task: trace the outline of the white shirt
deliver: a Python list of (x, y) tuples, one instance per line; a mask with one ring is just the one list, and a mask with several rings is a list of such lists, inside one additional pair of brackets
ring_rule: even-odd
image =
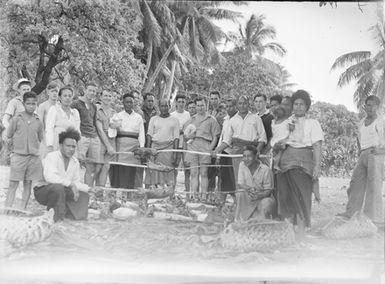
[(54, 146), (54, 150), (58, 148), (58, 135), (69, 127), (73, 127), (80, 132), (80, 118), (79, 113), (77, 109), (70, 108), (70, 112), (69, 117), (67, 114), (62, 108), (60, 104), (56, 104), (49, 109), (46, 118), (46, 123), (45, 127), (46, 135), (46, 143), (47, 147), (50, 146)]
[(270, 144), (273, 148), (276, 143), (289, 137), (290, 132), (289, 127), (289, 120), (287, 119), (278, 124), (277, 124), (275, 120), (276, 119), (272, 120), (272, 139), (271, 137)]
[(225, 132), (223, 140), (227, 145), (232, 145), (232, 138), (237, 138), (249, 141), (255, 141), (262, 142), (266, 143), (267, 141), (265, 130), (261, 118), (256, 114), (249, 112), (244, 119), (237, 113), (230, 119), (229, 124), (228, 131)]
[(299, 117), (301, 118), (296, 118), (294, 129), (290, 134), (287, 144), (295, 148), (311, 147), (314, 143), (325, 140), (321, 126), (317, 120), (304, 117)]
[(90, 187), (80, 181), (80, 165), (78, 160), (73, 156), (70, 158), (67, 170), (65, 170), (64, 160), (61, 152), (59, 150), (48, 153), (43, 161), (43, 172), (44, 178), (46, 183), (58, 183), (68, 187), (72, 183), (76, 185), (77, 189), (81, 191), (87, 192)]
[(180, 128), (178, 119), (175, 118), (170, 115), (169, 117), (163, 118), (159, 116), (153, 116), (150, 120), (147, 134), (151, 136), (153, 142), (169, 142), (179, 138), (179, 136)]
[(359, 126), (359, 138), (360, 142), (361, 150), (367, 149), (373, 147), (381, 147), (385, 146), (384, 127), (384, 120), (381, 118), (383, 117), (379, 117), (373, 121), (370, 125), (366, 126), (365, 125), (364, 123), (365, 119), (361, 120)]
[[(118, 130), (129, 132), (138, 133), (138, 139), (140, 147), (144, 147), (145, 143), (145, 137), (144, 124), (142, 116), (134, 111), (132, 111), (130, 115), (125, 111), (123, 111), (116, 114), (112, 117), (112, 120), (121, 120), (121, 125)], [(109, 130), (109, 136), (112, 137), (116, 137), (117, 133), (117, 129), (111, 129), (112, 131)]]
[[(171, 116), (177, 118), (179, 122), (180, 131), (182, 131), (184, 129), (185, 125), (190, 119), (191, 117), (189, 112), (188, 111), (184, 111), (181, 113), (180, 113), (176, 111), (170, 113)], [(183, 133), (181, 133), (179, 139), (179, 147), (182, 148), (183, 146)]]

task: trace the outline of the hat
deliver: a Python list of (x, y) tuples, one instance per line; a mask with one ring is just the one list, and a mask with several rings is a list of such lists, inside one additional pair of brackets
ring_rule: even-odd
[(23, 83), (27, 83), (31, 84), (31, 81), (25, 78), (20, 78), (22, 79), (19, 79), (15, 85), (16, 90), (18, 87), (19, 89), (19, 86)]

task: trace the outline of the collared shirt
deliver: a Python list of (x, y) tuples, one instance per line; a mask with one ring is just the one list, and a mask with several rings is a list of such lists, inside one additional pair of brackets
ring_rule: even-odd
[(102, 127), (104, 132), (107, 134), (109, 128), (110, 120), (116, 113), (117, 112), (113, 109), (111, 107), (108, 111), (104, 110), (102, 105), (98, 105), (100, 106), (97, 106), (97, 112), (96, 119), (102, 123)]
[(24, 111), (25, 110), (22, 97), (20, 96), (16, 96), (18, 97), (15, 97), (8, 102), (6, 109), (4, 113), (9, 115), (12, 117), (18, 113), (20, 113)]
[(273, 146), (278, 142), (288, 138), (290, 133), (289, 126), (289, 120), (287, 119), (279, 123), (276, 123), (276, 120), (273, 120), (272, 123), (272, 138), (270, 141), (270, 143), (271, 147), (275, 147)]
[[(121, 120), (121, 126), (118, 130), (135, 133), (139, 134), (138, 135), (138, 139), (140, 147), (144, 147), (145, 143), (145, 137), (144, 124), (142, 116), (134, 111), (130, 114), (125, 111), (123, 111), (116, 114), (112, 117), (112, 120), (116, 120), (117, 121)], [(116, 129), (111, 129), (109, 137), (114, 137), (118, 134)]]
[(237, 113), (230, 119), (229, 124), (228, 131), (225, 133), (223, 141), (228, 145), (232, 145), (232, 138), (237, 138), (242, 139), (248, 141), (255, 141), (267, 143), (266, 135), (263, 124), (261, 118), (257, 115), (250, 112), (243, 118)]
[(85, 102), (79, 99), (74, 101), (71, 105), (71, 107), (77, 109), (79, 113), (80, 117), (80, 127), (81, 135), (89, 138), (93, 138), (97, 137), (97, 133), (95, 124), (96, 118), (96, 106), (92, 103), (90, 103), (90, 108), (88, 108)]
[[(314, 143), (325, 140), (321, 126), (317, 120), (304, 117), (295, 118), (294, 130), (290, 132), (287, 144), (295, 148), (311, 147)], [(293, 118), (288, 118), (291, 119)]]
[(264, 190), (273, 189), (274, 187), (274, 181), (273, 174), (270, 168), (260, 162), (257, 168), (253, 174), (251, 174), (250, 169), (245, 165), (243, 161), (239, 164), (238, 180), (238, 184), (242, 184), (247, 186), (256, 188), (256, 192)]
[(366, 126), (364, 125), (365, 118), (360, 121), (359, 126), (359, 138), (361, 149), (362, 150), (367, 149), (373, 147), (384, 147), (385, 145), (385, 133), (384, 129), (385, 125), (384, 121), (382, 117), (378, 116), (370, 125)]
[(189, 120), (191, 117), (190, 118), (190, 114), (188, 111), (184, 111), (181, 113), (175, 111), (171, 113), (171, 117), (172, 116), (178, 119), (179, 123), (180, 130), (181, 134), (179, 138), (179, 147), (181, 148), (183, 145), (183, 130), (186, 124)]
[(59, 101), (57, 101), (54, 105), (49, 99), (43, 102), (38, 106), (37, 113), (39, 116), (39, 117), (43, 124), (44, 128), (46, 127), (46, 118), (49, 110), (52, 106), (56, 105), (60, 105)]
[(22, 155), (30, 155), (39, 156), (39, 151), (40, 143), (44, 137), (43, 125), (39, 118), (37, 114), (34, 113), (31, 117), (24, 111), (22, 112), (17, 114), (11, 119), (10, 124), (7, 130), (7, 134), (8, 138), (12, 138), (14, 147), (12, 152)]
[(143, 107), (142, 110), (143, 114), (144, 124), (145, 133), (147, 133), (150, 119), (151, 119), (151, 117), (158, 115), (158, 112), (154, 106), (151, 110), (147, 110), (147, 108)]
[(70, 112), (69, 115), (65, 112), (60, 103), (51, 107), (48, 111), (46, 119), (46, 130), (45, 128), (46, 136), (46, 142), (47, 146), (54, 146), (54, 148), (58, 148), (58, 136), (60, 133), (65, 131), (68, 127), (72, 127), (79, 131), (80, 131), (80, 118), (79, 113), (76, 109), (70, 108)]
[(199, 116), (196, 114), (186, 123), (186, 127), (191, 124), (193, 124), (196, 128), (195, 138), (202, 138), (210, 142), (220, 135), (220, 127), (218, 123), (215, 118), (210, 115), (206, 114), (203, 118)]
[(157, 142), (169, 142), (174, 141), (174, 140), (179, 138), (179, 121), (175, 117), (169, 116), (165, 118), (159, 116), (155, 116), (150, 119), (148, 133), (146, 133), (152, 137), (152, 141)]
[(71, 183), (75, 184), (78, 190), (88, 192), (89, 186), (81, 182), (80, 175), (80, 165), (78, 160), (73, 156), (70, 158), (69, 163), (66, 170), (65, 167), (64, 159), (60, 150), (48, 153), (43, 161), (43, 169), (44, 181), (39, 182), (36, 186), (40, 186), (48, 183), (58, 183), (68, 187)]

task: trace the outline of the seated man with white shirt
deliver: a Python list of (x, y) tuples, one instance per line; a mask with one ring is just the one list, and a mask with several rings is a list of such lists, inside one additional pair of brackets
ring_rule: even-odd
[(55, 222), (63, 219), (67, 217), (78, 220), (87, 218), (89, 197), (88, 194), (89, 186), (80, 181), (80, 166), (79, 162), (74, 156), (78, 141), (80, 140), (80, 136), (79, 132), (72, 128), (68, 128), (66, 131), (59, 134), (59, 150), (48, 153), (43, 162), (43, 169), (44, 181), (39, 182), (34, 188), (34, 195), (36, 200), (41, 204), (47, 206), (47, 210), (53, 207), (55, 212), (54, 217)]

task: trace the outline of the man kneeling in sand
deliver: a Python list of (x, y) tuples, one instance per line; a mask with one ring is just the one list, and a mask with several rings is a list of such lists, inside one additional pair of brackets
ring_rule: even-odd
[(55, 222), (63, 219), (66, 217), (77, 220), (87, 218), (89, 196), (88, 194), (89, 186), (80, 182), (80, 165), (78, 160), (73, 156), (76, 149), (77, 143), (80, 139), (80, 133), (72, 128), (68, 128), (66, 131), (59, 134), (59, 150), (48, 153), (46, 157), (43, 161), (43, 169), (44, 181), (39, 182), (34, 188), (34, 195), (36, 200), (41, 204), (47, 206), (47, 210), (53, 207), (55, 212), (54, 217)]
[(276, 205), (274, 198), (272, 197), (273, 185), (273, 174), (269, 167), (261, 163), (258, 159), (258, 151), (256, 147), (249, 145), (244, 147), (243, 156), (243, 160), (240, 164), (238, 174), (238, 187), (236, 193), (236, 202), (235, 221), (246, 221), (253, 218), (258, 219), (266, 219), (271, 217)]

